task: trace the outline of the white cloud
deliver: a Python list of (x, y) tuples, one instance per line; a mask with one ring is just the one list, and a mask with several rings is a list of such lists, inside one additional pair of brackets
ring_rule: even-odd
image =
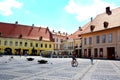
[[(108, 3), (103, 1), (104, 0), (93, 0), (93, 3), (89, 5), (86, 5), (82, 4), (82, 5), (77, 3), (76, 0), (69, 0), (69, 1), (68, 5), (65, 6), (65, 10), (69, 13), (71, 14), (75, 14), (76, 15), (76, 19), (79, 21), (84, 21), (92, 17), (94, 17), (99, 14), (105, 12), (105, 8), (108, 6), (112, 7), (110, 8), (114, 8), (117, 7), (113, 4)], [(86, 4), (87, 2), (89, 0), (86, 0)], [(80, 1), (82, 0), (78, 0)]]
[(16, 0), (4, 0), (0, 2), (0, 14), (4, 16), (8, 16), (13, 14), (12, 8), (13, 9), (14, 8), (18, 9), (22, 7), (23, 4), (19, 2)]

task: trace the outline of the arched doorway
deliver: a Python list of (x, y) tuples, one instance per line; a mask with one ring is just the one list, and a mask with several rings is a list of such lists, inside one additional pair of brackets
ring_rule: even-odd
[(32, 53), (31, 55), (36, 56), (37, 55), (37, 51), (33, 46)]
[(4, 53), (6, 55), (12, 55), (12, 49), (10, 48), (5, 48)]
[(21, 48), (17, 48), (19, 49), (15, 49), (15, 55), (20, 55), (21, 51)]

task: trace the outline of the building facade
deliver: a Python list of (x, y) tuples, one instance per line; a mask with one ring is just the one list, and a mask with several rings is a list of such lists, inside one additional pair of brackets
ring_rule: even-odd
[(68, 37), (64, 43), (64, 49), (65, 49), (70, 52), (68, 53), (72, 55), (73, 51), (75, 51), (76, 55), (76, 57), (82, 57), (82, 48), (81, 44), (82, 46), (81, 41), (81, 36), (79, 35), (82, 31), (82, 28), (80, 26), (79, 29), (77, 31), (70, 35)]
[(65, 41), (68, 35), (66, 34), (68, 33), (63, 32), (62, 34), (60, 31), (56, 32), (53, 30), (52, 33), (54, 41), (54, 51), (52, 53), (54, 57), (65, 57), (62, 55), (66, 55), (63, 53), (65, 53), (64, 46), (64, 39)]
[(119, 13), (120, 15), (120, 8), (115, 8), (117, 9), (110, 10), (110, 7), (107, 7), (106, 10), (106, 12), (101, 14), (97, 15), (95, 19), (92, 20), (84, 26), (82, 26), (86, 29), (82, 32), (81, 36), (82, 38), (82, 56), (85, 57), (89, 58), (92, 54), (95, 58), (103, 58), (112, 59), (116, 59), (120, 58), (120, 49), (119, 51), (120, 47), (120, 23), (119, 21), (120, 17)]
[(51, 32), (49, 30), (47, 26), (47, 28), (39, 27), (35, 27), (34, 25), (30, 26), (17, 24), (19, 23), (17, 22), (14, 24), (8, 23), (4, 23), (0, 22), (0, 52), (4, 54), (10, 54), (8, 55), (12, 54), (19, 55), (21, 54), (22, 55), (26, 54), (31, 55), (40, 55), (41, 50), (42, 51), (49, 50), (54, 50), (54, 44)]

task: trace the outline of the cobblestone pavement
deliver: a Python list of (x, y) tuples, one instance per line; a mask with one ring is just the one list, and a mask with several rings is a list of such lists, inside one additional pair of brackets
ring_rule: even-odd
[[(94, 60), (94, 65), (91, 65), (89, 59), (77, 59), (78, 63), (79, 63), (78, 67), (72, 67), (71, 64), (71, 58), (44, 58), (32, 56), (35, 60), (33, 61), (27, 61), (27, 57), (21, 56), (23, 57), (18, 56), (14, 56), (14, 57), (10, 62), (9, 59), (10, 56), (2, 56), (4, 57), (0, 57), (0, 80), (120, 80), (120, 61), (104, 60)], [(47, 64), (38, 64), (38, 62), (37, 61), (41, 59), (49, 60)], [(29, 55), (28, 57), (30, 57)]]

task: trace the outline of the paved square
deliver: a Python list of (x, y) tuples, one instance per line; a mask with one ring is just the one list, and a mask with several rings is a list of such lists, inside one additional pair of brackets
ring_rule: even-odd
[[(26, 56), (28, 57), (22, 56), (23, 57), (18, 56), (14, 56), (14, 57), (10, 62), (9, 60), (10, 56), (2, 56), (4, 57), (0, 57), (0, 80), (120, 80), (120, 61), (104, 60), (94, 60), (94, 65), (91, 65), (90, 60), (88, 59), (82, 59), (78, 58), (77, 60), (79, 64), (78, 67), (72, 67), (71, 64), (71, 58), (43, 58), (39, 56)], [(38, 64), (37, 60), (41, 60), (42, 59), (48, 60), (48, 63), (46, 64)], [(29, 57), (35, 58), (34, 59), (34, 61), (27, 61), (27, 59), (25, 59)]]

